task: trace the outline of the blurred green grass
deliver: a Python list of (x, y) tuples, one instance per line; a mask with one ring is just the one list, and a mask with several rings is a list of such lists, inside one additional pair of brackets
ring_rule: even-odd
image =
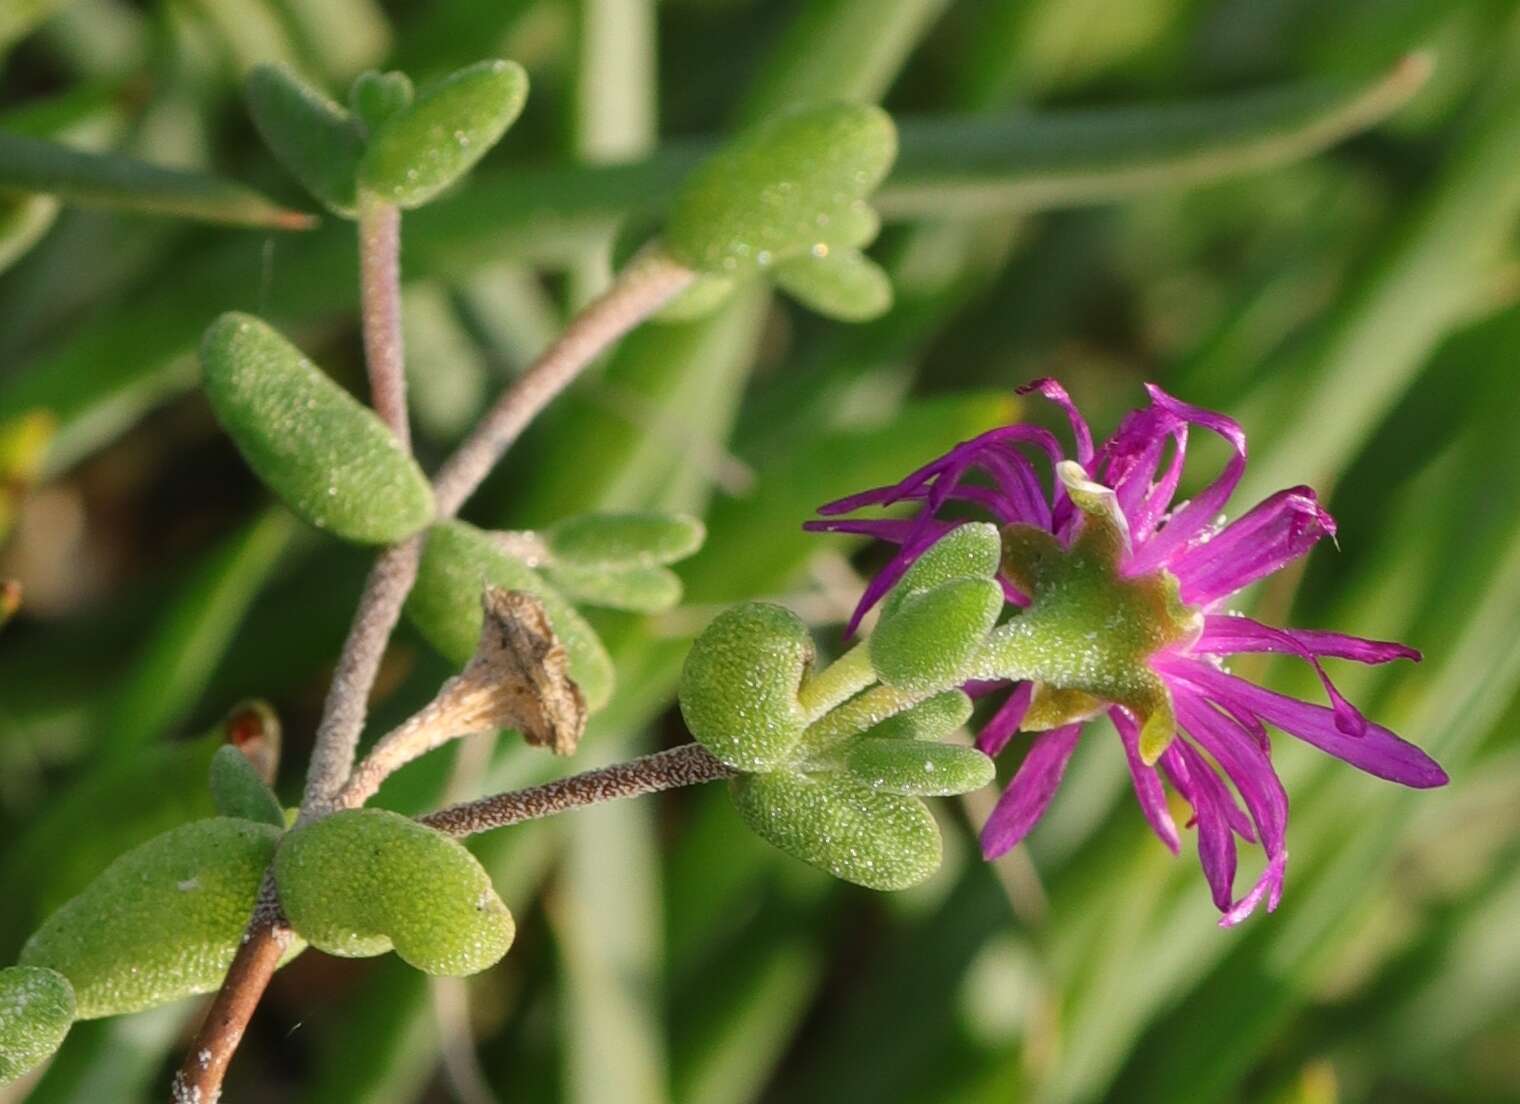
[[(298, 208), (300, 195), (258, 147), (235, 90), (254, 60), (284, 59), (336, 88), (367, 64), (398, 64), (423, 77), (494, 52), (521, 59), (535, 83), (523, 124), (454, 199), (407, 221), (410, 339), (424, 458), (437, 459), (478, 406), (605, 277), (618, 220), (657, 209), (695, 151), (738, 122), (800, 97), (878, 97), (906, 121), (904, 166), (882, 195), (892, 223), (874, 253), (894, 273), (899, 305), (882, 320), (853, 328), (809, 318), (757, 293), (696, 324), (646, 326), (545, 417), (471, 509), (482, 523), (535, 524), (588, 507), (662, 506), (706, 514), (710, 545), (684, 569), (688, 606), (662, 618), (600, 617), (623, 687), (586, 741), (587, 765), (682, 737), (669, 705), (685, 642), (719, 604), (760, 595), (788, 599), (829, 635), (848, 604), (852, 546), (799, 533), (814, 503), (891, 476), (1015, 412), (1014, 385), (1058, 374), (1102, 427), (1138, 401), (1146, 378), (1241, 417), (1254, 449), (1242, 502), (1287, 483), (1314, 482), (1340, 520), (1340, 546), (1317, 549), (1302, 577), (1255, 600), (1293, 622), (1410, 640), (1427, 662), (1342, 676), (1371, 713), (1440, 757), (1454, 783), (1436, 794), (1407, 795), (1278, 741), (1294, 807), (1288, 892), (1279, 913), (1221, 932), (1190, 855), (1167, 857), (1133, 809), (1111, 748), (1084, 744), (1052, 815), (1011, 863), (982, 865), (964, 812), (946, 804), (947, 866), (929, 885), (890, 899), (832, 884), (748, 836), (719, 792), (692, 793), (485, 837), (478, 846), (522, 924), (519, 944), (499, 968), (468, 983), (468, 1011), (392, 961), (340, 962), (309, 954), (278, 978), (233, 1070), (230, 1098), (328, 1101), (501, 1100), (739, 1104), (748, 1101), (1520, 1101), (1520, 753), (1520, 481), (1516, 216), (1520, 201), (1520, 8), (1510, 0), (1027, 0), (666, 0), (435, 0), (428, 4), (343, 0), (75, 0), (18, 4), (0, 20), (0, 127), (235, 179)], [(0, 652), (0, 857), (44, 829), (44, 811), (136, 747), (195, 734), (244, 694), (271, 698), (288, 725), (281, 792), (296, 795), (315, 713), (363, 571), (363, 557), (288, 530), (214, 431), (186, 355), (207, 320), (229, 307), (269, 313), (349, 383), (358, 379), (351, 248), (340, 225), (294, 237), (69, 208), (27, 215), (0, 294), (0, 419), (50, 408), (61, 432), (0, 559), (30, 595)], [(79, 1029), (25, 1100), (140, 1101), (160, 1095), (189, 1007)], [(417, 763), (381, 794), (398, 809), (553, 774), (557, 765), (503, 746), (487, 770), (451, 780), (448, 754)], [(1332, 115), (1349, 131), (1387, 111), (1356, 114), (1411, 50), (1428, 50), (1436, 69), (1409, 105), (1345, 142), (1309, 141)], [(406, 633), (385, 669), (376, 724), (406, 713), (448, 672)], [(97, 845), (130, 810), (100, 809), (62, 848)], [(14, 875), (2, 887), (10, 915), (30, 912), (36, 887)], [(1286, 663), (1251, 670), (1285, 689), (1310, 686)], [(5, 962), (26, 933), (3, 925)]]

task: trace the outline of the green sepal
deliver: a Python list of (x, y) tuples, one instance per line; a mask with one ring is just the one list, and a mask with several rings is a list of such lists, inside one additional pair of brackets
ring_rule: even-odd
[(62, 974), (44, 967), (16, 966), (0, 969), (0, 1086), (11, 1083), (48, 1059), (64, 1041), (76, 1017), (76, 1003), (72, 986)]
[(119, 857), (82, 892), (55, 912), (27, 942), (20, 957), (21, 964), (52, 968), (68, 978), (74, 989), (80, 1020), (137, 1011), (217, 988), (237, 950), (280, 833), (274, 826), (230, 818), (194, 821), (157, 837)]
[(224, 744), (215, 751), (210, 764), (209, 783), (214, 805), (219, 815), (269, 824), (281, 828), (285, 826), (284, 811), (276, 796), (244, 754), (234, 746)]
[(392, 114), (374, 130), (358, 169), (359, 187), (373, 192), (388, 202), (407, 209), (422, 205), (455, 182), (482, 158), (519, 116), (527, 95), (529, 81), (522, 67), (513, 62), (493, 58), (462, 69), (421, 90), (410, 105)]
[(664, 612), (678, 605), (683, 593), (681, 579), (664, 567), (638, 567), (625, 569), (567, 564), (545, 566), (543, 573), (550, 582), (575, 602), (636, 613), (650, 614)]
[(371, 133), (398, 112), (405, 109), (413, 102), (415, 94), (412, 82), (403, 72), (383, 72), (369, 70), (360, 74), (351, 85), (348, 96), (349, 109)]
[(741, 771), (769, 770), (784, 763), (807, 727), (807, 714), (797, 699), (798, 689), (813, 660), (815, 648), (806, 626), (795, 614), (776, 604), (749, 602), (729, 608), (712, 621), (691, 646), (681, 675), (679, 697), (682, 714), (692, 735), (720, 760)]
[(484, 868), (463, 845), (443, 834), (396, 813), (377, 809), (344, 810), (288, 833), (275, 858), (275, 876), (282, 904), (294, 930), (316, 948), (343, 957), (367, 957), (393, 950), (405, 961), (423, 972), (445, 976), (466, 976), (491, 967), (508, 951), (516, 931), (511, 914), (496, 893)]
[(773, 279), (780, 288), (799, 302), (820, 314), (842, 321), (861, 322), (879, 317), (890, 309), (893, 301), (893, 287), (886, 272), (856, 249), (840, 246), (807, 253), (779, 263), (773, 270)]
[(1003, 549), (998, 529), (990, 523), (976, 522), (958, 526), (943, 536), (912, 563), (883, 601), (881, 618), (889, 619), (906, 598), (944, 583), (963, 578), (994, 578), (999, 568)]
[(705, 527), (699, 519), (687, 515), (652, 513), (606, 513), (579, 515), (563, 519), (547, 528), (543, 536), (556, 562), (588, 567), (619, 568), (664, 565), (684, 559), (697, 551), (705, 538)]
[(245, 78), (244, 95), (256, 129), (275, 156), (309, 192), (337, 215), (353, 218), (357, 207), (356, 174), (365, 147), (360, 125), (349, 112), (283, 66), (265, 63), (254, 66)]
[(361, 543), (395, 543), (426, 525), (433, 515), (433, 496), (425, 475), (380, 419), (322, 372), (274, 329), (253, 316), (229, 311), (207, 329), (200, 351), (206, 392), (217, 418), (255, 472), (299, 517), (342, 538)]
[(878, 107), (863, 104), (833, 103), (800, 108), (772, 117), (743, 133), (693, 171), (679, 191), (664, 236), (671, 255), (697, 270), (730, 278), (758, 272), (819, 245), (856, 246), (869, 221), (860, 212), (861, 201), (875, 189), (896, 157), (896, 133), (891, 118)]
[(872, 666), (883, 683), (911, 693), (926, 693), (944, 689), (964, 680), (964, 672), (1001, 613), (1004, 603), (1001, 587), (992, 579), (960, 578), (911, 595), (880, 621), (869, 641)]
[(875, 791), (842, 774), (808, 774), (782, 771), (740, 776), (730, 786), (738, 812), (753, 831), (784, 852), (847, 881), (876, 890), (904, 889), (925, 879), (938, 868), (941, 857), (941, 841), (937, 825), (924, 804), (916, 798)]
[(569, 655), (570, 673), (583, 694), (588, 709), (594, 711), (605, 705), (613, 690), (614, 672), (611, 661), (598, 635), (563, 595), (530, 567), (501, 548), (490, 535), (464, 522), (450, 521), (435, 524), (426, 536), (417, 578), (406, 605), (408, 615), (428, 642), (450, 661), (461, 666), (473, 656), (483, 621), (482, 594), (487, 584), (528, 593), (542, 601), (555, 632)]
[(934, 695), (903, 711), (887, 718), (870, 728), (864, 735), (872, 739), (892, 739), (938, 741), (961, 728), (970, 719), (973, 709), (972, 701), (961, 689), (950, 689)]
[(923, 796), (947, 796), (965, 793), (985, 786), (995, 778), (995, 767), (991, 759), (976, 749), (960, 745), (914, 740), (868, 737), (853, 742), (845, 752), (844, 768), (857, 782), (872, 789), (895, 794)]

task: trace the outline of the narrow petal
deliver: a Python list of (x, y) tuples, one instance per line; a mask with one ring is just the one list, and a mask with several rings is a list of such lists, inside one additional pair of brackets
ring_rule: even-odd
[(1193, 545), (1173, 558), (1166, 566), (1179, 580), (1183, 599), (1190, 605), (1205, 607), (1274, 572), (1308, 552), (1323, 536), (1335, 534), (1335, 523), (1309, 487), (1296, 487), (1274, 494), (1208, 540)]
[(1158, 655), (1151, 662), (1169, 681), (1180, 678), (1235, 715), (1248, 711), (1272, 725), (1372, 775), (1414, 788), (1430, 788), (1446, 784), (1448, 777), (1443, 769), (1421, 749), (1405, 741), (1386, 728), (1370, 721), (1363, 737), (1351, 737), (1341, 732), (1330, 709), (1293, 699), (1232, 676), (1198, 660)]
[(1223, 509), (1244, 471), (1246, 460), (1246, 438), (1239, 424), (1224, 415), (1181, 402), (1154, 385), (1147, 384), (1147, 389), (1154, 404), (1186, 423), (1201, 425), (1225, 439), (1232, 449), (1232, 455), (1219, 477), (1188, 503), (1173, 514), (1164, 527), (1137, 552), (1129, 569), (1132, 574), (1140, 574), (1168, 564), (1171, 559), (1208, 532)]
[(1040, 819), (1059, 786), (1081, 732), (1081, 724), (1074, 724), (1039, 733), (1034, 739), (1028, 754), (999, 800), (981, 833), (981, 846), (984, 857), (990, 860), (1000, 856), (1019, 843)]
[(1009, 696), (982, 728), (976, 739), (976, 745), (984, 754), (994, 757), (1001, 753), (1021, 724), (1027, 712), (1032, 697), (1033, 683), (1026, 681), (1016, 685)]
[[(1187, 423), (1160, 408), (1153, 406), (1126, 414), (1118, 428), (1098, 452), (1095, 468), (1103, 481), (1113, 488), (1125, 513), (1138, 546), (1149, 539), (1169, 508), (1182, 472), (1187, 440)], [(1173, 443), (1171, 462), (1158, 481), (1157, 470), (1168, 441)]]
[(1126, 711), (1116, 707), (1109, 710), (1109, 714), (1120, 736), (1137, 801), (1145, 818), (1159, 839), (1175, 854), (1180, 851), (1180, 838), (1167, 804), (1163, 785), (1155, 768), (1145, 765), (1138, 752), (1139, 727)]
[(1214, 760), (1241, 796), (1256, 826), (1258, 838), (1270, 859), (1284, 849), (1288, 816), (1288, 796), (1267, 754), (1250, 733), (1231, 718), (1219, 712), (1189, 687), (1176, 686), (1172, 692), (1179, 722), (1190, 738)]
[(1251, 915), (1265, 896), (1268, 912), (1274, 911), (1280, 902), (1287, 861), (1287, 851), (1283, 852), (1269, 859), (1266, 867), (1250, 892), (1221, 916), (1218, 924), (1222, 927), (1231, 927), (1240, 923)]
[(1092, 435), (1087, 423), (1065, 389), (1052, 378), (1041, 378), (1018, 388), (1017, 394), (1037, 393), (1061, 407), (1067, 417), (1073, 433), (1076, 447), (1076, 459), (1086, 467), (1093, 458), (1094, 452)]
[(1160, 763), (1175, 787), (1193, 807), (1198, 834), (1198, 855), (1215, 905), (1222, 912), (1229, 911), (1232, 902), (1233, 885), (1238, 859), (1234, 837), (1224, 808), (1220, 803), (1222, 785), (1209, 767), (1181, 739), (1173, 743), (1162, 756)]
[(1198, 641), (1188, 648), (1190, 652), (1209, 655), (1229, 655), (1250, 652), (1264, 652), (1295, 655), (1311, 665), (1326, 691), (1335, 714), (1337, 726), (1346, 734), (1359, 737), (1364, 734), (1368, 723), (1359, 710), (1340, 693), (1312, 650), (1292, 633), (1243, 616), (1210, 614), (1205, 617), (1204, 629)]

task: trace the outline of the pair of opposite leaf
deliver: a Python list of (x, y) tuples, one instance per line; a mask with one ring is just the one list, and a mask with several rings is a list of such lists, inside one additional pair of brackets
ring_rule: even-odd
[(941, 845), (937, 825), (920, 797), (963, 793), (989, 783), (995, 773), (991, 761), (975, 749), (937, 742), (966, 723), (972, 703), (958, 687), (1002, 608), (1002, 593), (994, 578), (1001, 553), (995, 528), (966, 526), (967, 536), (943, 542), (914, 565), (889, 596), (879, 623), (867, 645), (872, 672), (887, 694), (861, 693), (822, 715), (810, 711), (801, 700), (815, 654), (806, 626), (788, 610), (764, 603), (740, 604), (716, 618), (693, 645), (681, 677), (680, 705), (689, 730), (716, 757), (740, 773), (732, 785), (735, 804), (750, 827), (775, 846), (842, 879), (876, 889), (900, 889), (921, 881), (939, 866)]

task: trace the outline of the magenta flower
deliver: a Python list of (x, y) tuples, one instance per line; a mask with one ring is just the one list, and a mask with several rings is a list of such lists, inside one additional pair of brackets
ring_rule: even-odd
[[(1192, 809), (1201, 864), (1224, 925), (1239, 923), (1264, 899), (1270, 912), (1279, 902), (1285, 873), (1288, 798), (1272, 764), (1269, 724), (1373, 775), (1418, 789), (1443, 785), (1448, 776), (1426, 753), (1366, 718), (1338, 692), (1319, 660), (1328, 656), (1371, 664), (1421, 657), (1412, 647), (1329, 632), (1275, 628), (1224, 609), (1232, 595), (1299, 558), (1336, 526), (1307, 486), (1278, 492), (1226, 526), (1221, 512), (1246, 468), (1246, 440), (1238, 423), (1148, 387), (1151, 405), (1127, 414), (1112, 437), (1096, 449), (1086, 422), (1059, 383), (1043, 379), (1021, 390), (1036, 391), (1065, 410), (1076, 443), (1072, 459), (1051, 432), (1028, 424), (999, 427), (961, 445), (895, 484), (825, 504), (807, 529), (872, 535), (900, 548), (869, 584), (849, 625), (851, 634), (914, 561), (972, 512), (986, 513), (1002, 527), (1004, 593), (1019, 612), (994, 630), (994, 660), (967, 689), (980, 694), (1011, 685), (1012, 691), (981, 730), (977, 745), (990, 756), (999, 753), (1019, 730), (1034, 733), (1026, 755), (982, 831), (982, 849), (989, 860), (1011, 849), (1034, 827), (1056, 792), (1085, 722), (1106, 711), (1117, 730), (1141, 810), (1161, 841), (1176, 853), (1180, 839), (1164, 794), (1163, 777)], [(1227, 673), (1224, 657), (1251, 652), (1289, 653), (1311, 664), (1327, 692), (1328, 707), (1290, 698)], [(1191, 501), (1173, 503), (1194, 425), (1221, 436), (1233, 452), (1221, 473)], [(1235, 899), (1236, 837), (1264, 848), (1266, 868), (1247, 894)], [(922, 503), (912, 518), (845, 519), (837, 515), (907, 501)], [(1047, 460), (1053, 475), (1048, 492), (1035, 461)]]

